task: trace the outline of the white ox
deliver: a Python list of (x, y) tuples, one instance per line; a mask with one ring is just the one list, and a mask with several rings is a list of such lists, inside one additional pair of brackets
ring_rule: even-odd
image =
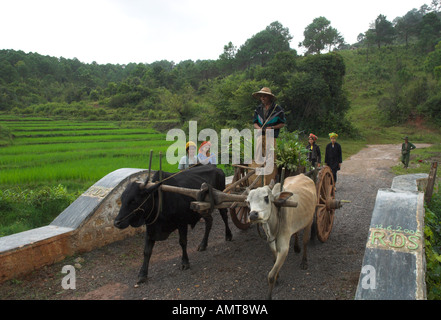
[[(266, 186), (249, 191), (247, 202), (250, 209), (250, 213), (249, 218), (252, 223), (261, 223), (266, 234), (271, 249), (275, 258), (275, 263), (268, 275), (269, 288), (267, 298), (272, 299), (272, 291), (280, 270), (288, 254), (291, 236), (295, 233), (295, 251), (300, 252), (298, 241), (297, 233), (304, 229), (303, 238), (303, 255), (301, 265), (301, 269), (307, 269), (307, 245), (309, 241), (311, 227), (316, 206), (316, 187), (313, 181), (305, 175), (301, 174), (296, 176), (286, 178), (284, 182), (283, 191), (280, 192), (280, 183), (276, 184), (271, 190), (271, 186)], [(297, 207), (282, 207), (283, 203), (289, 199), (298, 203)]]

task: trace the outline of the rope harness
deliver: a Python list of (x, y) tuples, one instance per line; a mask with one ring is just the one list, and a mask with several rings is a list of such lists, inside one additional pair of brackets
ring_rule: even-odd
[[(136, 208), (132, 211), (125, 217), (120, 221), (124, 221), (126, 220), (132, 216), (138, 214), (141, 210), (144, 214), (145, 212), (146, 211), (142, 208), (152, 195), (152, 193), (150, 193), (146, 199)], [(185, 171), (198, 165), (199, 164), (193, 164), (187, 168), (178, 172), (173, 174), (170, 176), (158, 182), (156, 183), (160, 185), (162, 184), (166, 181)], [(152, 222), (148, 223), (146, 223), (146, 227), (147, 226), (154, 224), (157, 220), (159, 216), (162, 211), (162, 206), (158, 206), (158, 209), (155, 217)], [(211, 208), (210, 212), (212, 211), (214, 207), (214, 203), (211, 196), (212, 192), (212, 187), (209, 185), (208, 191), (210, 195), (211, 203)], [(153, 204), (150, 211), (148, 215), (145, 219), (147, 222), (148, 218), (152, 215), (153, 210), (155, 206), (155, 198), (153, 195)], [(162, 192), (159, 188), (158, 192)], [(148, 182), (147, 180), (146, 185)]]
[[(270, 238), (269, 234), (268, 234), (270, 230), (267, 232), (263, 226), (261, 226), (265, 223), (258, 223), (257, 228), (258, 233), (261, 239), (262, 239), (270, 243), (274, 242), (276, 239), (280, 230), (280, 218), (278, 210), (277, 211), (276, 213), (277, 229), (274, 236), (272, 240), (268, 239)], [(260, 227), (264, 229), (266, 237), (266, 238), (261, 234)], [(271, 206), (271, 209), (270, 218), (273, 213), (273, 206)], [(269, 229), (269, 225), (268, 228)]]
[[(130, 212), (127, 216), (120, 220), (123, 221), (124, 221), (131, 217), (131, 216), (136, 214), (140, 211), (145, 212), (145, 211), (142, 207), (148, 200), (151, 196), (153, 194), (149, 194), (149, 195), (137, 208)], [(153, 205), (148, 215), (145, 220), (147, 221), (148, 219), (151, 215), (152, 214), (155, 203), (155, 200), (153, 196)], [(152, 224), (155, 223), (159, 215), (159, 211), (158, 209), (158, 213), (155, 218), (151, 223), (146, 224), (147, 226)]]

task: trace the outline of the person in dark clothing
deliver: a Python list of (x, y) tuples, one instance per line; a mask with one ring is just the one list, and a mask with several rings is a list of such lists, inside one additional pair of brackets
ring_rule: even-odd
[(319, 146), (316, 144), (317, 136), (311, 133), (308, 140), (309, 142), (306, 148), (308, 151), (307, 158), (308, 156), (308, 161), (311, 163), (312, 167), (320, 167), (321, 163), (321, 152)]
[(333, 173), (335, 184), (337, 181), (337, 171), (341, 169), (342, 159), (342, 150), (340, 144), (337, 143), (336, 140), (338, 136), (335, 132), (329, 134), (329, 135), (331, 142), (327, 145), (325, 155), (325, 164), (330, 167)]
[(408, 141), (408, 137), (407, 136), (404, 138), (402, 138), (406, 141), (402, 144), (402, 148), (401, 152), (402, 154), (401, 161), (403, 164), (405, 169), (407, 169), (409, 164), (410, 156), (410, 151), (416, 148), (415, 145)]

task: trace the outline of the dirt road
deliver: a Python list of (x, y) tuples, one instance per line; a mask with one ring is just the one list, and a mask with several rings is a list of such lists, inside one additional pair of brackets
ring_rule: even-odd
[[(0, 287), (0, 299), (104, 299), (169, 300), (181, 299), (192, 300), (264, 300), (267, 287), (266, 277), (272, 266), (272, 255), (266, 242), (258, 236), (255, 226), (245, 231), (239, 230), (229, 221), (233, 234), (233, 242), (224, 242), (224, 228), (219, 215), (214, 214), (215, 221), (206, 252), (195, 251), (203, 235), (204, 223), (199, 223), (189, 234), (188, 252), (192, 269), (184, 271), (179, 270), (181, 253), (176, 232), (166, 241), (156, 243), (150, 264), (148, 283), (135, 288), (136, 279), (142, 260), (143, 243), (144, 235), (139, 235), (78, 256), (68, 258), (57, 264), (43, 268), (24, 278), (6, 282)], [(378, 188), (390, 188), (393, 176), (388, 169), (399, 162), (400, 145), (371, 145), (344, 162), (338, 176), (336, 199), (352, 200), (336, 213), (333, 230), (328, 241), (324, 244), (316, 240), (309, 244), (308, 270), (300, 270), (301, 255), (291, 250), (281, 271), (279, 283), (272, 294), (274, 300), (316, 299), (345, 300), (354, 298), (362, 262), (372, 212)], [(76, 273), (76, 290), (64, 290), (61, 285), (64, 276), (61, 272), (63, 265), (74, 265)], [(429, 146), (416, 144), (417, 148)]]

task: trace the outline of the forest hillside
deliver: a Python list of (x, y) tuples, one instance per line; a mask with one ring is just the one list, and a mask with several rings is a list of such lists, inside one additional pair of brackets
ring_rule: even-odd
[(288, 46), (292, 38), (288, 29), (276, 21), (251, 37), (238, 48), (231, 43), (227, 44), (217, 60), (183, 61), (177, 64), (163, 60), (149, 64), (105, 65), (83, 63), (76, 59), (67, 59), (11, 50), (0, 50), (0, 112), (17, 115), (41, 116), (67, 119), (74, 118), (93, 120), (132, 120), (139, 119), (155, 121), (165, 119), (169, 122), (163, 129), (173, 126), (185, 126), (188, 120), (197, 120), (201, 127), (219, 128), (226, 127), (247, 128), (257, 103), (250, 94), (266, 85), (277, 95), (279, 104), (286, 110), (289, 130), (311, 131), (321, 134), (334, 130), (355, 137), (371, 136), (370, 129), (416, 123), (435, 128), (441, 126), (441, 43), (441, 22), (438, 1), (433, 1), (432, 5), (410, 10), (405, 16), (396, 18), (391, 22), (381, 13), (368, 30), (360, 33), (357, 44), (348, 45), (325, 17), (316, 18), (305, 30), (305, 40), (300, 44), (308, 50), (303, 57)]

